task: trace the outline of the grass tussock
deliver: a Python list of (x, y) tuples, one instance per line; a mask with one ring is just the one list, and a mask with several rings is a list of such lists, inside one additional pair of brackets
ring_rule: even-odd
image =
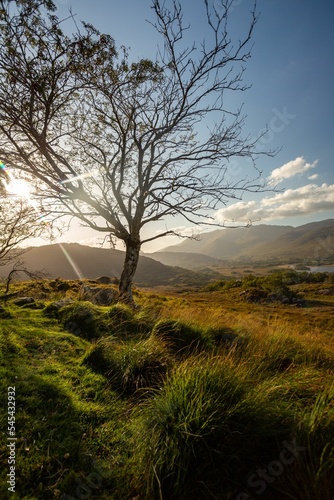
[[(285, 432), (289, 413), (282, 408), (278, 414), (275, 400), (265, 391), (253, 391), (244, 368), (233, 364), (232, 358), (205, 357), (199, 356), (181, 363), (168, 378), (162, 391), (153, 398), (143, 404), (136, 412), (134, 423), (135, 432), (142, 437), (134, 453), (136, 487), (147, 498), (207, 498), (208, 490), (208, 477), (212, 488), (217, 490), (224, 488), (226, 493), (230, 484), (237, 479), (237, 472), (242, 467), (245, 471), (258, 459), (268, 452), (277, 437)], [(243, 462), (241, 465), (238, 453), (242, 454)]]
[(111, 385), (113, 389), (123, 395), (129, 396), (139, 391), (144, 395), (144, 390), (151, 391), (151, 390), (162, 386), (165, 377), (171, 364), (171, 358), (164, 344), (151, 337), (144, 340), (127, 342), (121, 341), (117, 341), (112, 337), (103, 338), (93, 346), (84, 359), (84, 363), (95, 371), (104, 375)]

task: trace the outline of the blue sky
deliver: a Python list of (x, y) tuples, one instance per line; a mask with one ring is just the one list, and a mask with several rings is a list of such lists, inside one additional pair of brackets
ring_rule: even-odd
[[(232, 107), (243, 103), (244, 111), (247, 116), (245, 132), (256, 138), (267, 125), (269, 130), (259, 145), (269, 149), (282, 148), (274, 158), (260, 157), (257, 164), (266, 179), (273, 181), (282, 192), (270, 192), (254, 195), (247, 193), (239, 203), (231, 203), (214, 215), (218, 221), (235, 219), (241, 222), (250, 219), (270, 224), (300, 225), (312, 221), (334, 218), (333, 120), (334, 112), (333, 85), (334, 75), (334, 31), (332, 27), (334, 12), (334, 5), (331, 0), (323, 0), (317, 4), (314, 0), (258, 0), (259, 19), (253, 37), (252, 58), (248, 61), (244, 81), (253, 86), (246, 92), (230, 97)], [(129, 48), (133, 58), (143, 57), (154, 57), (158, 40), (153, 29), (145, 20), (152, 17), (150, 0), (58, 0), (59, 16), (64, 17), (71, 7), (77, 18), (90, 22), (103, 32), (107, 32), (113, 36), (117, 46), (124, 45)], [(185, 17), (190, 17), (194, 38), (203, 39), (207, 35), (202, 13), (202, 0), (180, 0), (185, 12)], [(233, 0), (232, 26), (236, 31), (246, 27), (252, 0)], [(87, 241), (99, 236), (87, 230), (72, 228), (72, 232), (64, 235), (63, 240)], [(159, 247), (170, 245), (178, 240), (159, 240)], [(245, 166), (236, 161), (233, 169), (237, 172)], [(150, 228), (151, 234), (160, 229), (157, 225)], [(183, 224), (182, 220), (176, 220), (174, 226), (178, 227)], [(144, 251), (154, 250), (158, 246), (144, 249)], [(214, 0), (218, 9), (220, 0)]]

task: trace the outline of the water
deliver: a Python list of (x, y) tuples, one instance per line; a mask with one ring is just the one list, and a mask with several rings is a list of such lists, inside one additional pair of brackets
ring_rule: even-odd
[(334, 272), (334, 266), (310, 266), (310, 271), (313, 272)]

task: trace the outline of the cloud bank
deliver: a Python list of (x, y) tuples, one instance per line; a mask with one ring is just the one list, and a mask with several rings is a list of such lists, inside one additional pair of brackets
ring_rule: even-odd
[(260, 220), (267, 221), (305, 215), (312, 215), (323, 211), (334, 210), (334, 185), (329, 185), (325, 183), (319, 186), (315, 184), (310, 184), (294, 189), (288, 189), (282, 193), (278, 193), (270, 197), (265, 197), (258, 202), (253, 201), (243, 202), (239, 202), (228, 207), (218, 210), (215, 215), (216, 221), (222, 223), (225, 221), (235, 221), (242, 222)]
[[(305, 172), (316, 167), (318, 162), (317, 160), (312, 163), (307, 163), (303, 157), (297, 157), (296, 159), (289, 162), (280, 167), (273, 170), (267, 180), (270, 183), (277, 184), (296, 175), (305, 173)], [(311, 178), (315, 178), (312, 175)]]

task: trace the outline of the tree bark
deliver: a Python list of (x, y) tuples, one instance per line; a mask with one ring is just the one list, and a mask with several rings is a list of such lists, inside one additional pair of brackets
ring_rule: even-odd
[(132, 281), (136, 271), (138, 263), (139, 257), (140, 248), (141, 244), (139, 238), (135, 239), (131, 237), (125, 241), (126, 247), (126, 251), (123, 269), (120, 280), (119, 287), (120, 301), (128, 304), (132, 306), (134, 305), (132, 290)]

